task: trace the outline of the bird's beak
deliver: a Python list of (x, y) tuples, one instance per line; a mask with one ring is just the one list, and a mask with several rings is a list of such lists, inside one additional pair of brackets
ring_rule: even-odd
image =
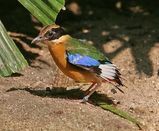
[(34, 43), (38, 43), (42, 41), (43, 39), (43, 37), (39, 36), (37, 36), (37, 37), (33, 39), (31, 43), (33, 44)]

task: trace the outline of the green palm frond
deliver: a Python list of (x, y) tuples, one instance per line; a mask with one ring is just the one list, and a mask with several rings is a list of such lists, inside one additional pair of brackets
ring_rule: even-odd
[(20, 70), (25, 68), (28, 64), (27, 62), (19, 50), (16, 46), (12, 39), (11, 39), (7, 33), (7, 32), (1, 21), (0, 22), (0, 76), (9, 76), (13, 73), (16, 73), (20, 71)]
[(44, 25), (48, 25), (54, 23), (58, 14), (63, 7), (64, 7), (65, 1), (66, 0), (18, 0), (26, 9), (30, 11), (30, 13), (34, 16)]

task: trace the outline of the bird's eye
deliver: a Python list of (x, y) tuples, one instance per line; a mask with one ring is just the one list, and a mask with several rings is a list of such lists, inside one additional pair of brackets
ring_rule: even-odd
[(47, 32), (45, 36), (49, 39), (52, 39), (56, 33), (54, 31), (50, 31), (48, 32)]
[(52, 31), (48, 33), (49, 38), (50, 37), (54, 35), (55, 33), (56, 32), (52, 32)]

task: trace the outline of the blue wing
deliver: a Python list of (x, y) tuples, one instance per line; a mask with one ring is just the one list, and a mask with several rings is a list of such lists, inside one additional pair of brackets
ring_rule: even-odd
[[(95, 73), (107, 81), (112, 80), (119, 84), (123, 86), (123, 85), (120, 79), (120, 75), (121, 75), (119, 71), (114, 64), (113, 64), (109, 61), (108, 60), (104, 61), (99, 61), (89, 56), (84, 56), (80, 54), (76, 53), (71, 53), (67, 52), (67, 58), (68, 62), (76, 66), (81, 67), (87, 70), (91, 70), (90, 71)], [(122, 90), (117, 87), (121, 92)]]
[(67, 53), (67, 58), (68, 62), (74, 65), (80, 66), (87, 67), (99, 66), (100, 64), (100, 62), (99, 61), (95, 59), (90, 57), (91, 56), (84, 56), (80, 54), (75, 54)]

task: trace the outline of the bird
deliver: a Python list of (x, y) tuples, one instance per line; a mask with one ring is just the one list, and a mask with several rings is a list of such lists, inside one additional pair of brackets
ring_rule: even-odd
[(89, 98), (102, 84), (107, 82), (113, 85), (123, 93), (124, 93), (119, 87), (119, 86), (123, 86), (121, 74), (117, 66), (110, 61), (103, 53), (92, 45), (88, 44), (88, 42), (84, 41), (82, 41), (79, 39), (74, 38), (66, 32), (64, 28), (59, 26), (60, 25), (53, 24), (45, 26), (41, 29), (39, 35), (35, 38), (33, 39), (32, 43), (42, 43), (48, 46), (48, 48), (53, 59), (56, 64), (61, 71), (67, 76), (71, 78), (77, 82), (84, 83), (89, 83), (91, 84), (89, 88), (85, 91), (85, 95), (82, 100), (82, 102), (87, 102)]

